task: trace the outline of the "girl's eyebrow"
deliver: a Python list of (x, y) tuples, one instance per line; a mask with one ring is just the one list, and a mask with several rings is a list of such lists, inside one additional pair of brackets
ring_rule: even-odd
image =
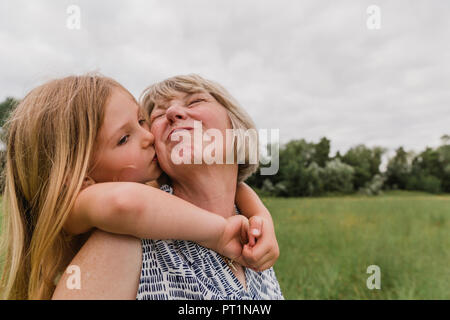
[[(129, 119), (128, 121), (124, 123), (119, 127), (113, 131), (111, 132), (113, 132), (107, 140), (109, 144), (110, 142), (119, 132), (123, 131), (128, 127), (130, 127), (131, 123)], [(141, 111), (139, 108), (137, 114), (137, 118), (138, 120), (141, 116)]]
[(125, 122), (127, 123), (124, 123), (118, 128), (113, 131), (111, 132), (113, 132), (107, 140), (107, 143), (110, 143), (113, 138), (115, 138), (118, 133), (122, 131), (130, 125), (129, 121)]

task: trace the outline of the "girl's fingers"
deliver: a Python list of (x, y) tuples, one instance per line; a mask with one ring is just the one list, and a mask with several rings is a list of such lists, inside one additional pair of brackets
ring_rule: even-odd
[(242, 218), (241, 236), (241, 243), (244, 244), (249, 242), (249, 222), (247, 218), (243, 217)]
[(253, 259), (255, 264), (256, 263), (269, 252), (271, 251), (271, 246), (266, 245), (265, 246), (264, 241), (258, 241), (255, 246), (251, 247), (251, 251), (249, 252), (252, 257), (252, 261)]
[(249, 218), (249, 245), (253, 247), (256, 243), (256, 238), (259, 238), (262, 234), (263, 219), (257, 216), (256, 216)]
[(253, 261), (252, 247), (249, 245), (247, 244), (243, 246), (242, 254), (242, 258), (247, 266), (251, 266), (254, 265), (255, 261)]
[(272, 254), (269, 252), (260, 260), (255, 264), (251, 265), (250, 266), (251, 269), (258, 272), (268, 269), (273, 266), (274, 262), (274, 260)]
[(265, 250), (258, 247), (250, 247), (249, 245), (245, 245), (243, 248), (242, 255), (248, 265), (254, 266), (258, 265), (262, 265), (261, 262), (263, 258), (266, 259), (266, 254), (270, 254), (270, 250)]
[(250, 231), (253, 236), (258, 237), (262, 234), (263, 219), (257, 216), (256, 216), (249, 218)]
[(248, 238), (249, 240), (248, 245), (252, 247), (256, 244), (256, 239), (254, 235), (252, 235), (251, 231), (250, 233), (250, 228), (248, 234)]
[(269, 252), (266, 256), (261, 259), (261, 263), (259, 265), (258, 269), (261, 271), (268, 269), (274, 265), (276, 260), (272, 254), (272, 253)]

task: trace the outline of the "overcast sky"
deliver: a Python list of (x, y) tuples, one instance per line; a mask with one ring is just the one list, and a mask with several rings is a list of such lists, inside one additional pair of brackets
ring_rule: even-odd
[[(332, 155), (339, 149), (342, 153), (361, 142), (369, 146), (381, 145), (392, 151), (399, 146), (418, 151), (426, 147), (439, 145), (441, 135), (450, 132), (450, 0), (413, 1), (369, 1), (297, 0), (285, 1), (213, 0), (141, 1), (80, 1), (2, 0), (0, 6), (0, 99), (10, 96), (21, 98), (33, 87), (52, 78), (95, 70), (116, 79), (138, 97), (144, 88), (152, 83), (177, 74), (196, 73), (219, 82), (232, 93), (253, 118), (259, 128), (279, 128), (281, 142), (302, 138), (317, 142), (323, 135), (332, 140)], [(368, 29), (367, 20), (376, 17), (366, 12), (369, 5), (377, 5), (381, 11), (380, 29)], [(80, 7), (80, 29), (68, 29), (67, 20), (74, 16), (66, 12), (70, 4)]]

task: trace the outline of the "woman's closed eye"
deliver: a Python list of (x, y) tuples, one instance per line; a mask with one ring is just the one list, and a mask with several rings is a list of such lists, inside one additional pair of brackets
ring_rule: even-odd
[(202, 102), (204, 102), (207, 100), (202, 98), (198, 98), (194, 100), (189, 103), (189, 106), (193, 106), (192, 105)]
[(152, 122), (157, 119), (164, 115), (166, 113), (161, 113), (163, 112), (156, 114), (151, 117), (151, 120)]

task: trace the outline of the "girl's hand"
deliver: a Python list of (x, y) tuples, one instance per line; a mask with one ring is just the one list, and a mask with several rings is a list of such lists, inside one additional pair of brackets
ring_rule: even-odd
[(241, 215), (234, 215), (226, 219), (225, 225), (223, 233), (218, 237), (216, 245), (207, 245), (212, 249), (220, 254), (233, 260), (239, 260), (241, 257), (244, 244), (248, 243), (248, 239), (249, 221), (245, 216)]
[(269, 220), (259, 216), (252, 216), (249, 220), (249, 230), (248, 234), (249, 242), (244, 245), (242, 252), (242, 259), (246, 266), (256, 271), (263, 271), (273, 266), (279, 256), (279, 249), (275, 234), (273, 223)]

